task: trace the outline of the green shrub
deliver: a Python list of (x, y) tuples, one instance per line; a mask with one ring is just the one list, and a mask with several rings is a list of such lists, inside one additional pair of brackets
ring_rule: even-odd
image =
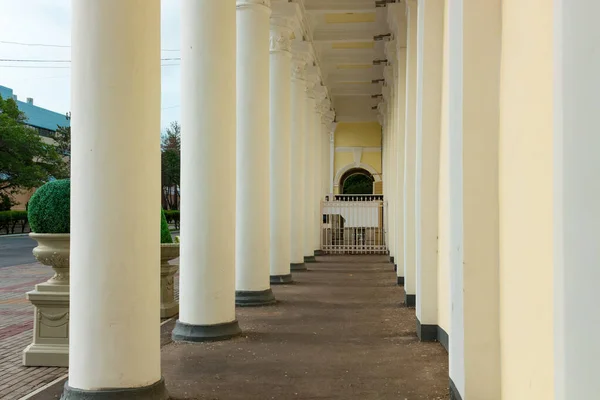
[(20, 233), (24, 233), (27, 225), (28, 220), (26, 211), (0, 211), (0, 234), (3, 230), (7, 234), (15, 234), (15, 229), (18, 225), (20, 228)]
[(173, 243), (173, 241), (169, 228), (168, 224), (166, 219), (164, 210), (161, 207), (161, 243)]
[(165, 210), (164, 212), (167, 222), (174, 225), (176, 229), (179, 229), (180, 215), (180, 211), (178, 210)]
[(32, 232), (39, 233), (70, 233), (70, 179), (50, 181), (39, 188), (30, 199), (28, 209), (28, 216), (29, 222)]

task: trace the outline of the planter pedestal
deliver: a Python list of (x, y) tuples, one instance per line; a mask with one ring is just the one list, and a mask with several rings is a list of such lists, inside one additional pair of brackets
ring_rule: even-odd
[(177, 272), (180, 266), (169, 264), (169, 261), (179, 257), (179, 243), (173, 244), (161, 244), (161, 294), (160, 317), (163, 318), (170, 318), (179, 313), (179, 304), (175, 299), (175, 291), (174, 276)]
[(43, 283), (36, 286), (34, 290), (27, 293), (27, 298), (34, 306), (33, 343), (26, 347), (23, 353), (23, 366), (45, 366), (68, 367), (69, 355), (69, 286), (64, 284), (61, 288)]
[(46, 282), (36, 285), (35, 289), (27, 293), (27, 299), (33, 304), (34, 308), (33, 343), (26, 347), (23, 352), (23, 365), (27, 366), (68, 367), (69, 333), (69, 256), (70, 234), (37, 234), (33, 233), (29, 235), (38, 242), (38, 246), (33, 250), (33, 254), (40, 263), (51, 266), (55, 272), (54, 276)]

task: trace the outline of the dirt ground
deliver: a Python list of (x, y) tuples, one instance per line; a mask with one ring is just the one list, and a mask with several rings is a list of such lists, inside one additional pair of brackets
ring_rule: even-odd
[[(169, 337), (175, 321), (162, 325), (162, 371), (170, 394), (174, 400), (288, 400), (336, 399), (379, 400), (446, 400), (450, 398), (448, 392), (448, 357), (439, 343), (419, 343), (416, 334), (415, 310), (403, 307), (404, 291), (396, 285), (396, 277), (391, 264), (383, 256), (318, 257), (319, 263), (310, 264), (310, 271), (294, 273), (295, 284), (272, 287), (279, 304), (257, 308), (237, 308), (237, 316), (244, 333), (239, 337), (229, 341), (195, 344), (172, 343)], [(31, 400), (57, 399), (65, 382), (60, 382)]]
[(319, 263), (310, 265), (310, 271), (294, 274), (295, 285), (273, 286), (278, 305), (258, 308), (237, 308), (238, 319), (244, 332), (242, 336), (231, 341), (203, 344), (169, 344), (162, 348), (163, 372), (170, 395), (177, 399), (261, 400), (272, 399), (409, 399), (449, 399), (447, 354), (439, 343), (420, 343), (416, 336), (415, 311), (401, 306), (405, 294), (397, 284), (392, 265), (386, 262), (387, 257), (373, 256), (332, 257), (319, 257)]

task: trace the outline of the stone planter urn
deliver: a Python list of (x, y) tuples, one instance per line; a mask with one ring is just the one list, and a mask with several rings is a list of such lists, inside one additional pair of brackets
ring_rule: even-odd
[(179, 257), (179, 252), (180, 248), (179, 243), (163, 243), (161, 246), (161, 297), (160, 314), (161, 318), (170, 318), (179, 313), (179, 305), (175, 298), (175, 289), (174, 276), (177, 272), (180, 266), (171, 264), (168, 262)]
[(33, 343), (23, 350), (23, 365), (28, 366), (49, 366), (68, 367), (69, 327), (69, 272), (70, 250), (70, 234), (30, 233), (30, 237), (38, 242), (38, 246), (33, 249), (33, 254), (40, 263), (50, 266), (54, 271), (54, 276), (44, 283), (36, 285), (34, 290), (26, 294), (28, 300), (33, 304), (34, 308)]

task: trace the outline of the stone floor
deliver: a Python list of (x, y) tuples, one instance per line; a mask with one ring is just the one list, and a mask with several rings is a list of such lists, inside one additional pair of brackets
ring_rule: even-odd
[[(309, 272), (295, 274), (296, 285), (273, 287), (279, 303), (270, 307), (237, 309), (237, 315), (244, 333), (241, 337), (223, 342), (196, 344), (170, 343), (173, 320), (162, 326), (162, 365), (164, 378), (173, 399), (249, 400), (284, 399), (369, 399), (432, 400), (449, 399), (447, 353), (438, 343), (420, 343), (416, 337), (414, 309), (402, 307), (403, 290), (395, 285), (395, 273), (385, 257), (371, 256), (321, 257), (318, 264), (312, 264)], [(57, 399), (61, 391), (62, 381), (30, 399), (35, 400)]]

